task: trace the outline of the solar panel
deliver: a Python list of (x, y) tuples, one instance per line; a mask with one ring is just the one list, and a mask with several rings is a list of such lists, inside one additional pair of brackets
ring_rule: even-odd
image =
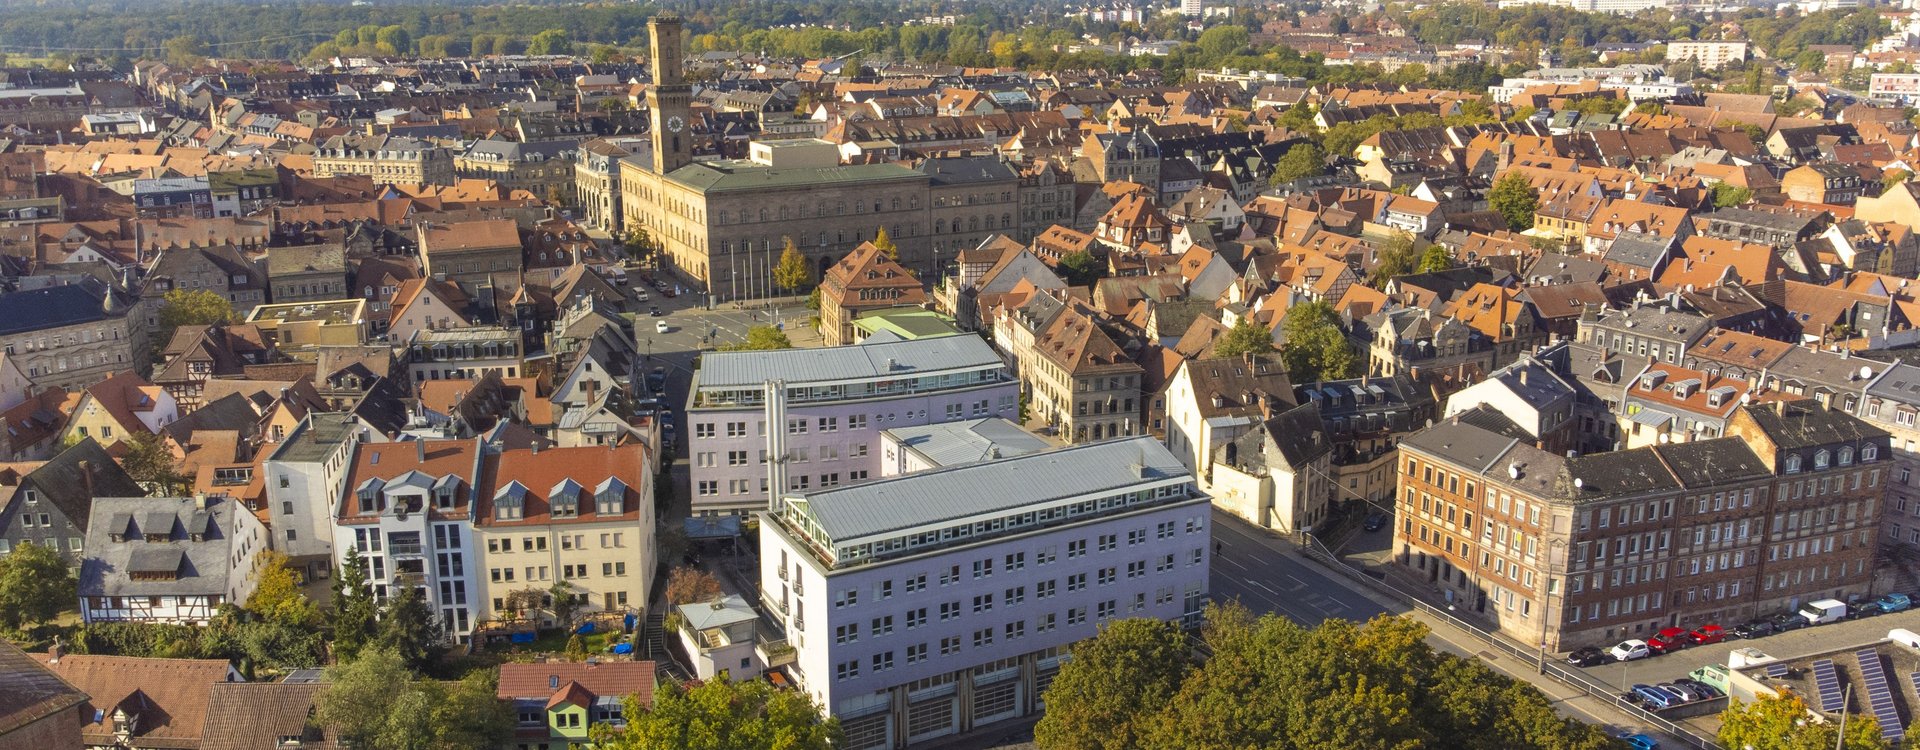
[(1883, 737), (1897, 746), (1904, 740), (1904, 733), (1881, 658), (1876, 649), (1868, 648), (1856, 652), (1871, 711), (1878, 721)]
[(1812, 665), (1815, 683), (1819, 693), (1819, 706), (1821, 711), (1831, 713), (1842, 711), (1845, 707), (1845, 698), (1836, 667), (1831, 659), (1822, 659)]
[[(1784, 663), (1777, 662), (1766, 665), (1765, 670), (1765, 674), (1771, 678), (1786, 678), (1789, 674), (1789, 667)], [(1920, 672), (1915, 674), (1920, 677)]]

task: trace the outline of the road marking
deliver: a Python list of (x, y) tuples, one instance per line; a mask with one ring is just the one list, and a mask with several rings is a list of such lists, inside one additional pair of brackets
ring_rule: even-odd
[(1230, 565), (1243, 571), (1250, 571), (1250, 568), (1232, 559), (1221, 557), (1215, 559), (1221, 562)]

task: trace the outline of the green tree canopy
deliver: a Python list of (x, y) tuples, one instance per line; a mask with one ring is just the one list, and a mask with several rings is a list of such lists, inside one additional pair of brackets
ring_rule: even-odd
[(788, 349), (793, 347), (789, 338), (782, 330), (770, 325), (759, 325), (749, 328), (744, 338), (738, 342), (717, 347), (722, 351), (744, 351)]
[(1838, 746), (1848, 750), (1894, 750), (1882, 737), (1875, 717), (1857, 714), (1848, 717), (1844, 745), (1839, 745), (1840, 731), (1837, 722), (1819, 723), (1808, 721), (1809, 709), (1801, 698), (1789, 694), (1780, 698), (1763, 697), (1758, 701), (1750, 703), (1734, 699), (1728, 708), (1719, 715), (1722, 723), (1717, 739), (1723, 747), (1757, 750), (1824, 750)]
[(496, 746), (510, 736), (515, 721), (505, 704), (496, 699), (497, 675), (493, 670), (476, 670), (453, 684), (418, 679), (402, 665), (402, 655), (383, 648), (367, 648), (354, 658), (327, 668), (327, 680), (317, 702), (317, 720), (359, 746), (389, 750), (453, 750)]
[(669, 681), (654, 692), (652, 706), (642, 705), (629, 695), (624, 712), (628, 725), (622, 730), (603, 723), (592, 726), (590, 737), (598, 750), (831, 750), (843, 741), (837, 719), (820, 719), (820, 711), (805, 692), (777, 689), (763, 680), (710, 680), (693, 687)]
[(1525, 175), (1515, 172), (1509, 172), (1496, 181), (1488, 194), (1489, 207), (1503, 216), (1510, 230), (1521, 231), (1532, 228), (1535, 214), (1538, 208), (1538, 195)]
[(812, 270), (806, 258), (798, 249), (791, 237), (785, 237), (784, 248), (772, 273), (774, 282), (778, 286), (787, 290), (799, 290), (809, 285), (812, 281)]
[(1035, 743), (1048, 750), (1129, 750), (1152, 745), (1142, 741), (1151, 729), (1157, 712), (1167, 705), (1192, 669), (1191, 645), (1176, 623), (1136, 618), (1111, 622), (1095, 637), (1071, 646), (1072, 659), (1062, 666), (1046, 694), (1047, 710), (1035, 730)]
[(77, 602), (76, 583), (67, 563), (53, 547), (28, 541), (14, 547), (11, 553), (0, 557), (0, 627), (16, 631), (25, 625), (45, 622)]
[(571, 40), (567, 32), (561, 29), (547, 29), (534, 35), (529, 42), (526, 50), (528, 55), (559, 55), (570, 54), (572, 50)]
[(1085, 250), (1072, 252), (1060, 257), (1056, 268), (1065, 282), (1072, 286), (1092, 286), (1105, 274), (1105, 268), (1096, 257)]
[(1376, 264), (1369, 274), (1369, 281), (1376, 287), (1385, 288), (1386, 282), (1395, 277), (1416, 272), (1424, 256), (1424, 242), (1410, 232), (1397, 231), (1378, 247)]
[[(1185, 639), (1177, 629), (1155, 622), (1139, 627), (1157, 637), (1144, 637), (1117, 621), (1093, 639), (1074, 647), (1074, 660), (1065, 665), (1045, 696), (1049, 712), (1035, 732), (1041, 750), (1089, 750), (1109, 748), (1180, 748), (1184, 750), (1319, 750), (1323, 748), (1461, 748), (1465, 750), (1610, 750), (1617, 746), (1601, 729), (1559, 716), (1547, 698), (1529, 685), (1501, 676), (1476, 661), (1436, 652), (1425, 643), (1426, 628), (1415, 620), (1383, 615), (1363, 625), (1333, 618), (1310, 630), (1274, 614), (1255, 618), (1236, 604), (1209, 607), (1203, 639), (1212, 654), (1203, 665), (1187, 667)], [(1062, 719), (1055, 719), (1056, 706), (1064, 707)]]
[(410, 585), (400, 585), (391, 596), (379, 619), (378, 642), (382, 648), (395, 653), (406, 667), (416, 670), (424, 669), (438, 654), (442, 638), (438, 619), (417, 588)]
[(176, 288), (163, 297), (158, 316), (159, 328), (170, 336), (173, 329), (180, 326), (224, 324), (236, 319), (233, 307), (229, 301), (217, 293), (207, 290), (191, 290)]
[(174, 456), (161, 437), (153, 433), (134, 433), (122, 441), (126, 450), (120, 461), (122, 467), (133, 480), (155, 495), (182, 495), (188, 487), (188, 478), (177, 468)]
[(1318, 300), (1290, 308), (1282, 322), (1284, 344), (1281, 355), (1293, 383), (1305, 383), (1350, 377), (1356, 369), (1356, 356), (1338, 322), (1338, 318), (1329, 303)]
[(1317, 145), (1310, 142), (1292, 146), (1276, 163), (1270, 181), (1275, 186), (1306, 178), (1320, 176), (1326, 173), (1325, 152)]
[(1247, 47), (1252, 39), (1250, 33), (1245, 27), (1231, 24), (1221, 24), (1203, 31), (1197, 41), (1202, 52), (1212, 59), (1217, 60), (1230, 56)]
[(351, 660), (374, 638), (378, 624), (379, 605), (367, 585), (366, 563), (354, 545), (348, 545), (344, 563), (332, 580), (332, 602), (327, 617), (336, 658), (342, 660)]
[(1724, 182), (1720, 182), (1713, 185), (1712, 196), (1714, 205), (1718, 208), (1725, 208), (1743, 205), (1752, 199), (1752, 194), (1749, 189), (1740, 187)]
[(1427, 247), (1420, 257), (1416, 273), (1430, 273), (1447, 270), (1453, 267), (1453, 258), (1445, 247), (1436, 244)]
[(1247, 354), (1261, 354), (1273, 351), (1271, 330), (1248, 317), (1242, 317), (1214, 342), (1214, 356), (1225, 358), (1235, 358)]
[(668, 603), (675, 606), (685, 604), (710, 601), (721, 596), (723, 591), (718, 581), (710, 574), (700, 569), (687, 567), (675, 567), (670, 574), (665, 587), (665, 596)]

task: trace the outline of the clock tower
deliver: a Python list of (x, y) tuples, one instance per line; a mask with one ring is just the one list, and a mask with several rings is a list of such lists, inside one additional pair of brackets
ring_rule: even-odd
[(683, 72), (682, 21), (675, 16), (657, 16), (649, 20), (653, 82), (647, 93), (650, 116), (653, 167), (657, 173), (663, 175), (691, 163), (691, 133), (687, 119), (691, 93)]

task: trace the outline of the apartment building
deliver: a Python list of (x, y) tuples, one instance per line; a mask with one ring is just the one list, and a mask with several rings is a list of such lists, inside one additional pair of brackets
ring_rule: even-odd
[(348, 134), (331, 137), (316, 150), (313, 157), (314, 175), (322, 178), (343, 175), (361, 175), (372, 177), (376, 182), (424, 185), (452, 185), (455, 180), (454, 158), (449, 150), (414, 138), (391, 135)]
[(1481, 618), (1510, 635), (1558, 651), (1644, 636), (1663, 627), (1734, 622), (1796, 606), (1806, 600), (1867, 593), (1876, 540), (1874, 529), (1892, 465), (1887, 432), (1810, 400), (1758, 404), (1735, 411), (1722, 438), (1571, 456), (1541, 450), (1512, 422), (1487, 406), (1461, 413), (1403, 440), (1394, 552), (1405, 573), (1439, 592), (1468, 615)]
[[(829, 348), (710, 353), (704, 356), (691, 386), (686, 419), (693, 440), (691, 458), (692, 507), (695, 515), (741, 515), (766, 509), (774, 473), (782, 474), (784, 489), (802, 491), (869, 479), (880, 475), (880, 435), (882, 430), (994, 416), (1016, 418), (1020, 385), (1010, 377), (1000, 357), (979, 337), (965, 334)], [(770, 406), (769, 393), (785, 395)], [(768, 430), (769, 421), (785, 429)]]
[(792, 654), (790, 670), (804, 690), (841, 721), (849, 748), (896, 748), (1035, 712), (1071, 643), (1093, 636), (1103, 623), (1126, 616), (1193, 621), (1208, 589), (1209, 503), (1179, 460), (1151, 437), (1141, 436), (913, 473), (849, 487), (790, 493), (760, 518), (762, 609), (772, 617)]
[(365, 565), (368, 583), (378, 598), (390, 597), (402, 586), (412, 586), (440, 617), (440, 625), (448, 640), (466, 644), (473, 630), (479, 592), (474, 527), (478, 487), (486, 447), (482, 438), (467, 440), (415, 440), (402, 443), (363, 444), (355, 449), (344, 492), (335, 510), (333, 531), (337, 564), (344, 564), (348, 550), (356, 550)]
[(104, 285), (89, 277), (76, 284), (13, 292), (0, 296), (0, 345), (9, 360), (37, 387), (76, 388), (86, 386), (113, 372), (145, 364), (149, 345), (144, 318), (130, 314), (132, 305)]
[(288, 556), (289, 564), (304, 571), (310, 579), (320, 578), (335, 559), (333, 516), (335, 501), (341, 496), (354, 453), (360, 444), (386, 442), (386, 437), (349, 412), (308, 414), (264, 459), (261, 472), (265, 483), (267, 519), (272, 531), (270, 547)]
[(1853, 412), (1858, 417), (1890, 433), (1893, 462), (1887, 482), (1888, 494), (1879, 524), (1882, 547), (1904, 555), (1920, 554), (1920, 486), (1916, 486), (1915, 474), (1920, 468), (1920, 448), (1915, 447), (1920, 436), (1920, 368), (1909, 364), (1894, 364), (1865, 386)]
[(655, 567), (653, 477), (645, 443), (629, 443), (620, 446), (506, 450), (486, 457), (486, 482), (476, 517), (475, 548), (482, 551), (478, 568), (486, 571), (477, 607), (482, 622), (507, 615), (511, 592), (532, 588), (544, 594), (560, 581), (573, 591), (577, 613), (644, 611), (650, 600)]

